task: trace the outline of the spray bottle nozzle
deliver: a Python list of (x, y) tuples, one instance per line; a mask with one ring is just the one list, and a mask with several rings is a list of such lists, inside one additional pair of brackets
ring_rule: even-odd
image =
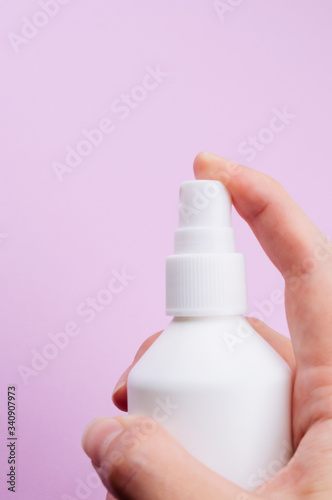
[(179, 197), (179, 227), (175, 232), (175, 242), (174, 251), (176, 254), (181, 253), (216, 253), (235, 252), (235, 238), (234, 231), (231, 225), (231, 198), (228, 191), (221, 182), (212, 180), (194, 180), (181, 183)]
[(206, 180), (196, 180), (192, 181), (186, 181), (182, 183), (180, 187), (179, 206), (179, 227), (191, 227), (195, 226), (212, 227), (218, 228), (231, 226), (231, 199), (229, 193), (224, 185), (220, 181)]
[(180, 187), (179, 212), (179, 227), (175, 230), (174, 247), (174, 254), (166, 258), (166, 314), (174, 316), (197, 316), (239, 314), (246, 312), (247, 308), (247, 298), (245, 268), (245, 263), (243, 254), (236, 252), (234, 230), (231, 224), (231, 198), (225, 186), (218, 181), (210, 180), (195, 180), (183, 182)]

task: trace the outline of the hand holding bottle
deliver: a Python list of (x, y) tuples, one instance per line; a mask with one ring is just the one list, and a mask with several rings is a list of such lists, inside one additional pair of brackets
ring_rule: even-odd
[[(277, 181), (262, 173), (211, 154), (201, 153), (195, 160), (194, 168), (197, 179), (214, 179), (223, 182), (231, 194), (234, 206), (251, 227), (266, 253), (285, 278), (285, 306), (292, 342), (258, 320), (247, 318), (261, 336), (286, 360), (293, 372), (292, 428), (295, 454), (288, 464), (269, 480), (268, 470), (260, 472), (268, 482), (261, 485), (255, 493), (249, 493), (213, 472), (196, 460), (161, 426), (142, 417), (126, 416), (99, 419), (88, 426), (83, 439), (83, 446), (109, 491), (108, 498), (153, 499), (192, 499), (245, 500), (263, 498), (299, 499), (304, 498), (318, 499), (332, 496), (332, 321), (332, 245)], [(121, 377), (113, 395), (113, 401), (122, 411), (127, 409), (126, 379), (131, 368), (162, 332), (148, 338), (140, 348), (133, 363)]]

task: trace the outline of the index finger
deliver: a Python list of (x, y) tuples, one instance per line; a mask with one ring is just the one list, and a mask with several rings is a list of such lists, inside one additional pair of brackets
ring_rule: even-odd
[(280, 183), (268, 175), (213, 154), (204, 152), (197, 156), (194, 163), (195, 176), (199, 179), (212, 179), (221, 181), (229, 191), (234, 205), (239, 214), (247, 221), (266, 253), (285, 279), (285, 303), (287, 318), (297, 363), (299, 367), (307, 367), (319, 364), (326, 365), (331, 364), (332, 348), (332, 336), (330, 335), (332, 324), (332, 244), (290, 196)]

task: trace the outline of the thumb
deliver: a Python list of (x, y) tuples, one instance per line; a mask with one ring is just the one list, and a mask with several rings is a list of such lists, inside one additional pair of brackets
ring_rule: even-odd
[(192, 456), (162, 427), (153, 420), (144, 417), (129, 415), (112, 418), (102, 417), (94, 420), (87, 426), (82, 438), (82, 447), (91, 460), (103, 483), (110, 493), (120, 500), (164, 500), (168, 499), (177, 500), (192, 500), (206, 498), (210, 500), (253, 500), (255, 497), (207, 468)]

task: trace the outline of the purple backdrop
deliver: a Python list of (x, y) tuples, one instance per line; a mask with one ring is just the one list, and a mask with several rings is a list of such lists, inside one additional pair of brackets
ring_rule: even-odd
[[(17, 500), (72, 499), (104, 500), (105, 494), (79, 444), (85, 424), (95, 416), (119, 414), (111, 401), (112, 388), (144, 339), (164, 327), (169, 320), (164, 313), (164, 261), (173, 248), (173, 231), (176, 227), (179, 182), (193, 178), (192, 161), (200, 150), (212, 151), (262, 170), (279, 180), (320, 228), (330, 237), (332, 230), (330, 213), (331, 155), (332, 74), (330, 66), (332, 4), (326, 0), (274, 0), (172, 1), (96, 0), (18, 0), (11, 2), (0, 3), (1, 111), (0, 250), (1, 274), (1, 373), (0, 430), (1, 498), (12, 498), (5, 483), (8, 470), (7, 425), (7, 386), (16, 385), (17, 443)], [(245, 223), (234, 213), (238, 249), (246, 254), (250, 311), (288, 335), (283, 304), (270, 301), (274, 290), (283, 291), (283, 282)]]

